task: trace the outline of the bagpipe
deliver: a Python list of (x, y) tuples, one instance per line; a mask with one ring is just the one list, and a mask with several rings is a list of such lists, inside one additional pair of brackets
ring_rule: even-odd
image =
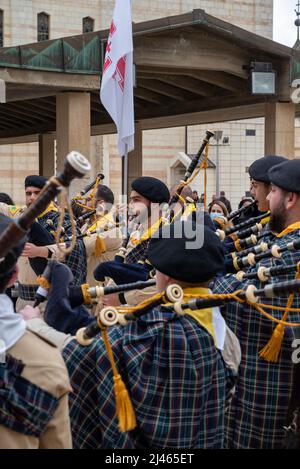
[(238, 258), (239, 257), (233, 258), (233, 265), (236, 271), (238, 271), (248, 267), (253, 266), (257, 263), (264, 259), (267, 259), (272, 257), (277, 258), (281, 258), (282, 254), (289, 251), (295, 251), (300, 249), (300, 238), (299, 240), (295, 240), (291, 242), (287, 243), (281, 247), (275, 244), (272, 244), (272, 248), (258, 254), (251, 253), (246, 256)]
[[(106, 307), (100, 310), (97, 315), (97, 319), (90, 323), (87, 327), (79, 329), (76, 333), (76, 340), (82, 345), (86, 346), (91, 344), (94, 338), (100, 331), (104, 327), (110, 327), (117, 324), (126, 325), (128, 320), (136, 319), (149, 312), (149, 310), (161, 305), (161, 304), (170, 302), (173, 303), (181, 301), (183, 297), (183, 291), (181, 287), (175, 284), (168, 286), (164, 293), (155, 295), (154, 298), (147, 300), (136, 307), (128, 308), (133, 311), (128, 314), (120, 314), (117, 309), (111, 306)], [(131, 289), (135, 289), (133, 283)]]
[(257, 200), (254, 200), (253, 202), (246, 206), (244, 206), (239, 209), (235, 211), (230, 213), (227, 218), (228, 221), (232, 221), (236, 218), (243, 214), (245, 214), (256, 206), (257, 206)]
[(256, 234), (262, 230), (263, 226), (260, 222), (268, 216), (268, 212), (264, 212), (258, 216), (250, 219), (246, 221), (232, 227), (229, 227), (224, 230), (217, 230), (217, 233), (221, 240), (223, 241), (226, 237), (231, 235), (234, 241), (239, 238), (242, 239), (246, 238), (252, 234)]
[[(265, 251), (272, 246), (272, 241), (263, 241), (258, 244), (256, 243), (259, 241), (264, 238), (266, 238), (271, 235), (272, 237), (273, 235), (274, 234), (269, 230), (264, 232), (259, 235), (255, 236), (255, 241), (252, 246), (251, 246), (246, 249), (241, 250), (239, 251), (235, 251), (234, 254), (237, 257), (243, 257), (253, 252), (253, 253), (258, 254)], [(241, 242), (240, 245), (241, 246), (244, 244)], [(242, 240), (242, 241), (246, 241), (247, 240)]]
[[(78, 224), (78, 220), (81, 216), (84, 209), (88, 210), (88, 213), (93, 210), (93, 209), (85, 204), (86, 200), (86, 199), (85, 195), (92, 190), (96, 191), (98, 185), (105, 177), (102, 173), (98, 173), (94, 180), (89, 183), (81, 190), (80, 190), (79, 194), (74, 197), (73, 198), (71, 203), (74, 214)], [(94, 195), (93, 193), (92, 198)]]
[[(273, 234), (271, 231), (267, 231), (263, 233), (262, 232), (259, 236), (251, 235), (255, 238), (252, 242), (252, 246), (247, 249), (240, 251), (232, 251), (231, 253), (227, 253), (225, 257), (225, 265), (227, 273), (235, 273), (237, 269), (236, 267), (237, 263), (236, 259), (240, 259), (245, 258), (249, 256), (256, 255), (266, 251), (273, 246), (273, 240), (267, 241), (263, 241), (259, 243), (261, 244), (256, 245), (257, 241), (258, 240)], [(238, 240), (238, 245), (236, 242), (236, 248), (241, 248), (243, 240)]]
[[(105, 277), (109, 277), (117, 284), (123, 284), (126, 282), (147, 281), (153, 274), (154, 268), (147, 259), (135, 262), (127, 263), (125, 261), (128, 245), (132, 234), (128, 231), (120, 249), (116, 255), (115, 260), (101, 263), (94, 271), (94, 276), (97, 281), (104, 281)], [(174, 220), (174, 210), (171, 208), (178, 202), (181, 193), (188, 180), (189, 180), (194, 172), (205, 149), (214, 134), (210, 131), (206, 131), (206, 135), (202, 142), (199, 150), (193, 158), (186, 171), (183, 179), (179, 184), (176, 192), (170, 200), (168, 206), (168, 215), (165, 220), (170, 223)], [(140, 244), (132, 249), (140, 250)]]
[[(79, 329), (76, 334), (76, 338), (79, 344), (86, 346), (91, 344), (95, 336), (104, 328), (113, 326), (117, 324), (126, 325), (128, 321), (135, 320), (148, 313), (152, 309), (161, 305), (163, 308), (163, 312), (174, 312), (179, 315), (185, 315), (186, 310), (198, 310), (220, 306), (234, 301), (245, 302), (255, 306), (261, 297), (270, 298), (291, 293), (300, 292), (300, 279), (293, 280), (279, 283), (269, 284), (259, 290), (253, 285), (249, 285), (245, 291), (239, 290), (231, 294), (215, 294), (199, 295), (199, 297), (192, 299), (185, 303), (182, 302), (183, 296), (183, 291), (179, 285), (171, 285), (161, 294), (157, 294), (148, 300), (135, 307), (105, 307), (97, 313), (97, 318), (90, 324), (87, 327)], [(300, 324), (291, 324), (272, 318), (275, 322), (299, 328)], [(164, 305), (164, 303), (172, 303), (172, 306)], [(265, 313), (269, 318), (269, 314)]]
[[(76, 218), (76, 224), (79, 226), (81, 226), (83, 223), (85, 221), (97, 213), (97, 211), (96, 209), (90, 210), (90, 211)], [(65, 226), (65, 231), (69, 229), (71, 226), (71, 224), (69, 224)]]
[(38, 281), (39, 285), (36, 295), (35, 306), (44, 300), (48, 299), (44, 315), (44, 318), (48, 325), (62, 332), (73, 334), (80, 327), (89, 324), (93, 319), (90, 310), (84, 306), (87, 305), (97, 304), (102, 297), (109, 294), (129, 291), (133, 289), (142, 289), (155, 284), (154, 280), (116, 286), (109, 286), (105, 287), (86, 284), (79, 286), (74, 285), (72, 272), (66, 265), (54, 260), (50, 260), (44, 273)]
[(214, 133), (210, 131), (206, 131), (206, 135), (202, 142), (202, 143), (196, 155), (192, 158), (191, 162), (185, 172), (184, 177), (180, 182), (177, 189), (175, 193), (170, 200), (169, 204), (170, 210), (170, 214), (169, 221), (172, 221), (174, 217), (174, 212), (172, 209), (172, 205), (175, 205), (178, 201), (181, 193), (184, 187), (188, 181), (192, 176), (197, 166), (204, 151), (209, 143), (210, 139), (214, 136)]
[(295, 264), (281, 265), (270, 267), (260, 266), (257, 271), (246, 273), (248, 272), (240, 271), (235, 274), (236, 277), (239, 281), (253, 279), (257, 279), (261, 281), (261, 282), (265, 282), (269, 281), (273, 277), (283, 275), (295, 271), (295, 272), (300, 270), (300, 263)]
[(77, 285), (70, 285), (69, 274), (66, 273), (66, 269), (58, 270), (57, 267), (62, 264), (56, 260), (48, 260), (47, 265), (42, 275), (38, 279), (39, 287), (36, 292), (36, 296), (34, 306), (38, 306), (39, 304), (47, 299), (52, 283), (52, 279), (55, 275), (55, 280), (69, 285), (67, 294), (71, 307), (76, 307), (83, 304), (88, 305), (95, 303), (103, 296), (111, 294), (124, 292), (136, 289), (140, 290), (156, 284), (154, 279), (146, 281), (147, 282), (139, 281), (133, 283), (120, 285), (104, 286), (97, 285), (95, 286), (90, 286), (89, 284)]
[[(246, 215), (249, 210), (258, 205), (255, 199), (251, 204), (240, 208), (234, 212), (231, 212), (226, 218), (223, 214), (214, 219), (214, 224), (216, 228), (217, 234), (223, 242), (227, 234), (227, 233), (239, 226), (241, 227), (245, 226), (246, 220), (237, 224), (235, 222), (237, 217), (244, 215)], [(252, 219), (256, 217), (252, 217), (247, 220), (247, 222)]]
[(63, 188), (67, 188), (74, 178), (82, 178), (91, 168), (90, 164), (86, 158), (78, 152), (72, 151), (67, 156), (65, 161), (63, 170), (56, 176), (52, 176), (37, 198), (20, 216), (20, 217), (12, 221), (12, 222), (0, 236), (0, 260), (4, 259), (9, 252), (28, 232), (35, 220), (47, 207), (52, 200), (60, 193)]

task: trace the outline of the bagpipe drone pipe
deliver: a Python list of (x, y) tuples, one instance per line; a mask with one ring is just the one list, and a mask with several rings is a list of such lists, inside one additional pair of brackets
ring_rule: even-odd
[(252, 267), (257, 263), (264, 259), (274, 258), (280, 259), (283, 253), (290, 251), (296, 251), (300, 250), (300, 238), (293, 241), (279, 245), (272, 243), (271, 248), (266, 250), (265, 249), (261, 252), (257, 254), (253, 252), (245, 256), (241, 257), (234, 257), (232, 261), (235, 271), (239, 271), (245, 268)]
[(94, 318), (91, 316), (90, 311), (83, 305), (90, 305), (98, 301), (102, 297), (109, 294), (129, 291), (133, 289), (142, 289), (155, 284), (155, 280), (151, 280), (146, 282), (138, 282), (117, 286), (110, 286), (104, 287), (98, 286), (92, 287), (87, 284), (80, 286), (73, 285), (73, 275), (70, 269), (66, 265), (54, 260), (50, 260), (43, 274), (41, 284), (36, 293), (36, 297), (35, 306), (46, 299), (48, 299), (44, 317), (47, 324), (62, 332), (71, 334), (75, 333), (77, 329), (90, 323)]
[[(93, 191), (97, 189), (98, 185), (105, 177), (102, 173), (98, 173), (94, 180), (89, 183), (81, 190), (77, 196), (73, 197), (71, 204), (74, 215), (75, 216), (77, 225), (80, 227), (82, 222), (91, 216), (96, 213), (93, 209), (79, 202), (80, 200), (85, 202), (86, 198), (85, 196), (88, 192)], [(87, 214), (83, 214), (84, 209), (88, 210)], [(86, 215), (86, 217), (82, 218), (83, 215)]]
[(44, 211), (52, 200), (61, 192), (62, 188), (67, 188), (74, 178), (82, 178), (91, 168), (90, 164), (84, 156), (77, 152), (73, 151), (67, 155), (63, 170), (56, 176), (51, 177), (47, 184), (40, 193), (36, 200), (21, 214), (19, 218), (15, 219), (0, 236), (0, 259), (4, 259), (9, 252), (26, 235), (37, 217)]
[[(130, 238), (130, 233), (127, 233), (121, 248), (115, 257), (115, 260), (101, 263), (97, 267), (94, 272), (94, 276), (97, 281), (104, 281), (106, 277), (110, 278), (118, 285), (126, 283), (131, 283), (139, 281), (146, 281), (152, 276), (154, 271), (152, 266), (145, 256), (137, 261), (124, 262), (126, 255), (127, 248)], [(206, 135), (202, 142), (202, 143), (198, 152), (193, 158), (185, 173), (183, 180), (179, 183), (177, 191), (169, 201), (169, 211), (168, 220), (170, 221), (174, 219), (174, 213), (172, 208), (178, 201), (185, 184), (192, 175), (198, 164), (202, 154), (214, 134), (210, 131), (206, 131)], [(139, 252), (142, 248), (141, 244), (139, 244), (132, 249), (130, 256), (132, 259), (137, 252), (137, 259), (139, 256)], [(146, 243), (150, 241), (144, 241), (145, 252), (147, 249)]]
[[(194, 298), (185, 303), (182, 302), (183, 294), (181, 287), (175, 284), (169, 286), (163, 294), (158, 298), (156, 296), (152, 302), (149, 300), (146, 306), (142, 304), (132, 308), (116, 308), (111, 306), (103, 308), (98, 314), (96, 318), (88, 326), (77, 331), (76, 338), (81, 345), (89, 345), (102, 327), (110, 327), (119, 324), (124, 325), (129, 321), (135, 320), (148, 313), (151, 309), (161, 305), (163, 306), (162, 311), (168, 311), (177, 313), (179, 315), (184, 315), (186, 310), (199, 310), (223, 305), (233, 301), (246, 301), (252, 304), (256, 304), (261, 297), (270, 298), (291, 293), (300, 292), (300, 279), (296, 279), (289, 281), (281, 282), (267, 285), (262, 288), (258, 289), (253, 285), (249, 285), (245, 291), (239, 290), (236, 294), (222, 295), (209, 294), (204, 297)], [(173, 304), (170, 306), (163, 304), (167, 302)]]

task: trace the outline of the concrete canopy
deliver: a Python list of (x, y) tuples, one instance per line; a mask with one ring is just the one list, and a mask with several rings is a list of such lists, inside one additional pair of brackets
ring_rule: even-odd
[[(290, 102), (290, 85), (293, 67), (300, 59), (300, 52), (294, 50), (254, 34), (207, 14), (202, 10), (195, 10), (186, 14), (134, 24), (134, 61), (136, 65), (137, 83), (135, 90), (135, 117), (142, 125), (142, 129), (147, 129), (258, 117), (265, 115), (265, 103)], [(10, 138), (29, 136), (56, 131), (57, 113), (56, 96), (66, 92), (86, 92), (90, 93), (91, 134), (115, 133), (115, 128), (99, 100), (100, 73), (108, 30), (23, 46), (0, 49), (0, 78), (6, 83), (6, 102), (0, 104), (0, 135), (1, 143)], [(271, 97), (252, 95), (249, 90), (249, 66), (251, 61), (271, 62), (277, 73), (277, 95)]]

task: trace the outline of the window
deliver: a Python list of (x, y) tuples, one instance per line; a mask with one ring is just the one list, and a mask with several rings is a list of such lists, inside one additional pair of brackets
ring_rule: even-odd
[(254, 129), (246, 129), (246, 136), (256, 136), (256, 130)]
[(90, 17), (84, 17), (82, 21), (82, 29), (83, 33), (86, 33), (94, 31), (94, 19)]
[(0, 10), (0, 47), (3, 47), (3, 15), (4, 17), (3, 13), (3, 10)]
[(37, 38), (38, 42), (48, 40), (49, 38), (49, 15), (44, 12), (37, 14)]

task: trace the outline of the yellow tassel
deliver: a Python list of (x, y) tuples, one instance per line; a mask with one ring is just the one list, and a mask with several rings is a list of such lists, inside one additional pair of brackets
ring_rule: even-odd
[(47, 290), (50, 290), (51, 286), (51, 285), (46, 278), (40, 275), (41, 276), (38, 276), (36, 280), (38, 285), (39, 285), (43, 288)]
[(284, 335), (285, 327), (283, 324), (278, 324), (274, 330), (270, 339), (263, 349), (259, 352), (259, 356), (265, 360), (269, 362), (277, 363), (278, 361), (279, 356)]
[[(278, 361), (283, 339), (285, 328), (285, 324), (279, 323), (274, 330), (270, 339), (264, 348), (259, 352), (259, 356), (269, 362), (277, 363)], [(288, 298), (287, 302), (286, 309), (281, 319), (282, 321), (286, 321), (288, 314), (290, 308), (293, 302), (294, 298), (294, 293), (291, 293)], [(300, 263), (297, 267), (297, 271), (294, 279), (298, 279), (300, 275), (299, 269), (300, 267)]]
[[(118, 373), (115, 362), (114, 357), (107, 332), (106, 328), (101, 328), (102, 337), (104, 342), (113, 373), (114, 385), (114, 390), (116, 402), (116, 411), (117, 417), (119, 421), (119, 428), (120, 432), (125, 432), (133, 430), (136, 426), (136, 419), (134, 409), (128, 392), (120, 374)], [(99, 325), (101, 326), (101, 322)]]
[(120, 375), (116, 375), (118, 376), (114, 376), (114, 389), (116, 400), (116, 411), (119, 422), (119, 428), (120, 432), (125, 432), (133, 430), (136, 426), (136, 418), (133, 406), (127, 389)]
[(89, 292), (89, 289), (90, 285), (88, 284), (82, 284), (81, 287), (82, 294), (84, 299), (84, 304), (92, 304), (92, 300), (91, 296)]
[(103, 239), (98, 236), (97, 237), (95, 244), (95, 255), (96, 257), (100, 257), (102, 253), (104, 253), (106, 251), (106, 247)]

